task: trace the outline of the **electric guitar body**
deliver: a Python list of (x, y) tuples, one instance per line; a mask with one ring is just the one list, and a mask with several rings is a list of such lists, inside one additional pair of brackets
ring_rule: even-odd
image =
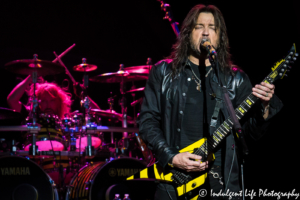
[[(143, 179), (154, 179), (159, 181), (163, 181), (170, 182), (176, 186), (177, 194), (178, 199), (185, 199), (185, 198), (194, 200), (198, 199), (200, 187), (205, 183), (207, 176), (207, 172), (188, 172), (175, 168), (168, 166), (167, 165), (164, 169), (157, 164), (154, 164), (131, 176), (127, 178), (128, 181), (132, 180)], [(214, 155), (213, 153), (215, 149), (230, 133), (233, 127), (233, 122), (229, 116), (208, 138), (203, 138), (188, 146), (184, 148), (179, 151), (180, 153), (187, 152), (198, 155), (202, 156), (202, 162), (206, 161), (210, 161), (214, 160)], [(293, 64), (297, 56), (295, 44), (294, 44), (286, 57), (276, 62), (272, 68), (270, 74), (262, 81), (264, 82), (272, 84), (273, 82), (286, 76), (286, 74), (289, 70), (291, 64)], [(259, 99), (251, 93), (235, 110), (235, 113), (238, 120), (240, 120), (250, 109)]]

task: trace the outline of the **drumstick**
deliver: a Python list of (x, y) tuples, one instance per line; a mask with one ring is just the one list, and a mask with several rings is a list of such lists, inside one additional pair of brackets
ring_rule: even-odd
[(65, 68), (66, 72), (66, 73), (70, 78), (74, 85), (76, 82), (75, 80), (67, 68), (61, 60), (59, 56), (58, 57), (55, 51), (53, 52), (56, 57), (56, 58), (63, 67)]
[(61, 58), (63, 56), (72, 49), (75, 45), (75, 43), (67, 49), (54, 59), (52, 62), (55, 62), (59, 59), (57, 58)]

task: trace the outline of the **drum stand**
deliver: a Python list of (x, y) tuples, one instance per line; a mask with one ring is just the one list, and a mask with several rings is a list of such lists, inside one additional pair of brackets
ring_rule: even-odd
[[(36, 146), (36, 134), (39, 132), (33, 130), (36, 125), (37, 117), (37, 113), (38, 101), (36, 95), (36, 91), (37, 75), (37, 71), (33, 71), (32, 74), (32, 80), (34, 88), (33, 89), (33, 96), (31, 101), (32, 103), (32, 109), (30, 115), (30, 116), (32, 119), (32, 125), (31, 123), (27, 123), (28, 128), (32, 131), (30, 131), (32, 134), (32, 144), (29, 149), (29, 153), (34, 156), (37, 154), (38, 150), (38, 146)], [(37, 68), (37, 54), (34, 54), (34, 68)]]
[[(124, 89), (125, 91), (124, 82), (124, 76), (122, 76), (122, 81), (120, 83), (120, 92), (122, 96), (122, 100), (121, 98), (120, 104), (122, 112), (122, 126), (123, 128), (127, 128), (127, 113), (126, 100), (125, 93)], [(120, 65), (119, 71), (124, 71), (124, 66), (125, 65), (121, 64)], [(128, 134), (127, 132), (123, 132), (123, 138), (127, 138)]]
[[(86, 128), (87, 138), (87, 145), (85, 149), (86, 155), (88, 156), (92, 156), (94, 153), (94, 148), (92, 145), (91, 136), (91, 132), (95, 132), (96, 129), (97, 131), (97, 124), (91, 123), (90, 119), (91, 119), (89, 112), (90, 112), (90, 108), (89, 105), (90, 101), (87, 94), (88, 82), (88, 76), (85, 69), (84, 65), (83, 65), (84, 69), (84, 84), (82, 94), (82, 98), (81, 103), (83, 110), (84, 115), (83, 124), (84, 124)], [(83, 64), (85, 64), (86, 64), (86, 60), (84, 57), (82, 60)], [(81, 143), (81, 138), (80, 141)]]
[[(112, 92), (110, 92), (111, 97), (109, 99), (108, 97), (108, 102), (110, 110), (111, 113), (113, 110), (114, 101), (114, 97), (112, 96)], [(110, 134), (111, 137), (110, 138), (111, 144), (114, 144), (114, 135), (112, 131)], [(104, 141), (103, 139), (102, 141)]]

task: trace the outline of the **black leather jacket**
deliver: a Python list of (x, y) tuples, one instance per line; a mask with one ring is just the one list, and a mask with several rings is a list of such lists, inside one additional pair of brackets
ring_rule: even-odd
[[(184, 69), (179, 75), (172, 79), (171, 74), (171, 60), (162, 60), (152, 67), (144, 92), (145, 96), (143, 101), (139, 118), (139, 133), (144, 141), (154, 154), (159, 164), (164, 167), (173, 156), (179, 153), (180, 137), (183, 116), (182, 112), (184, 109), (189, 82), (187, 77), (191, 77), (190, 70)], [(239, 167), (237, 159), (237, 151), (235, 147), (235, 137), (231, 133), (226, 139), (226, 152), (224, 164), (224, 174), (225, 186), (234, 191), (239, 191)], [(256, 111), (251, 113), (251, 117), (248, 117), (246, 122), (242, 124), (245, 134), (251, 134), (256, 138), (264, 133), (268, 124), (270, 118), (282, 108), (282, 103), (275, 95), (270, 102), (270, 114), (267, 120), (263, 120), (261, 104), (252, 110)], [(240, 100), (238, 88), (244, 81), (251, 85), (248, 76), (242, 70), (236, 69), (234, 72), (235, 76), (230, 75), (226, 76), (226, 82), (229, 95), (235, 108), (237, 102), (245, 99)], [(218, 82), (215, 74), (211, 73), (211, 80), (216, 83)], [(251, 92), (249, 90), (248, 96)]]

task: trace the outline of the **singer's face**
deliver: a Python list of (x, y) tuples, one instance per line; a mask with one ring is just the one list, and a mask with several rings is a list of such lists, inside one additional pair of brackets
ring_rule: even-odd
[(212, 45), (216, 48), (217, 48), (219, 41), (219, 30), (216, 30), (214, 18), (213, 14), (209, 13), (205, 13), (203, 12), (199, 14), (196, 25), (192, 31), (191, 34), (190, 38), (191, 46), (192, 51), (197, 54), (199, 55), (201, 53), (200, 48), (200, 44), (203, 39), (208, 39)]

